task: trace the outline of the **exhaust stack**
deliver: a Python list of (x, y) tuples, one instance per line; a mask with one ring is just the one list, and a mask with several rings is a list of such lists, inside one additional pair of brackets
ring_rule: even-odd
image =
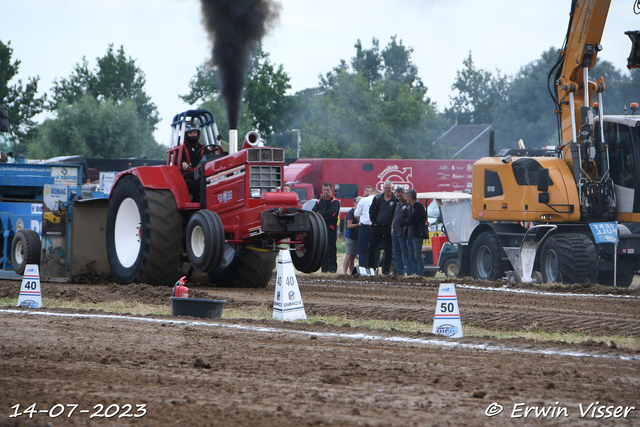
[(237, 129), (230, 129), (229, 132), (229, 154), (233, 154), (237, 152), (237, 137), (238, 133)]

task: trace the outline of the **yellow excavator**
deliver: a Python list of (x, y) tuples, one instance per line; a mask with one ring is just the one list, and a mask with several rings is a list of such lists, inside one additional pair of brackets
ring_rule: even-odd
[[(502, 150), (497, 156), (482, 158), (473, 165), (472, 216), (480, 222), (460, 256), (460, 275), (471, 274), (475, 279), (492, 280), (505, 277), (517, 282), (564, 282), (569, 283), (596, 282), (608, 285), (629, 286), (640, 267), (640, 116), (636, 114), (637, 104), (632, 105), (631, 115), (604, 116), (602, 97), (606, 87), (603, 77), (592, 80), (588, 70), (595, 64), (611, 0), (572, 0), (568, 32), (556, 66), (549, 74), (551, 95), (557, 106), (561, 139), (558, 146), (542, 148), (523, 148)], [(597, 244), (590, 225), (617, 223), (618, 244)], [(632, 50), (628, 60), (628, 68), (640, 67), (640, 31), (627, 31), (632, 43)]]

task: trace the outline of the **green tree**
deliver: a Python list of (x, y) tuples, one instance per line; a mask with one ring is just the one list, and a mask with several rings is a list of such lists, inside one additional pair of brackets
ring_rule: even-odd
[(493, 117), (493, 127), (495, 131), (496, 149), (507, 148), (516, 148), (519, 140), (521, 138), (527, 147), (540, 147), (558, 144), (557, 137), (558, 133), (557, 118), (554, 104), (547, 88), (547, 81), (549, 72), (558, 59), (557, 49), (551, 48), (542, 54), (541, 58), (521, 67), (506, 91), (506, 100), (496, 105)]
[[(525, 65), (516, 74), (505, 92), (506, 97), (505, 101), (497, 104), (493, 111), (493, 128), (496, 133), (496, 148), (515, 148), (521, 138), (527, 147), (541, 147), (551, 145), (558, 145), (558, 117), (555, 113), (555, 107), (548, 90), (548, 75), (558, 58), (557, 48), (549, 48), (540, 58)], [(596, 81), (600, 76), (604, 78), (606, 89), (603, 95), (604, 114), (623, 114), (625, 105), (628, 109), (630, 103), (637, 100), (637, 95), (640, 91), (640, 70), (625, 72), (615, 68), (611, 62), (598, 60), (595, 66), (589, 70), (590, 80)], [(594, 93), (594, 100), (598, 99)], [(552, 85), (551, 90), (555, 90)]]
[(87, 157), (133, 157), (146, 154), (151, 159), (162, 159), (166, 157), (166, 149), (155, 141), (151, 128), (147, 122), (138, 118), (136, 101), (128, 99), (118, 102), (109, 99), (99, 101), (91, 95), (85, 95), (71, 105), (61, 102), (57, 110), (57, 118), (45, 120), (39, 127), (35, 141), (29, 145), (28, 154), (30, 158), (47, 158), (64, 155), (83, 155)]
[[(263, 138), (280, 133), (284, 130), (286, 114), (289, 108), (289, 100), (285, 93), (290, 88), (289, 77), (284, 70), (282, 64), (277, 66), (270, 61), (269, 53), (263, 51), (261, 44), (258, 44), (252, 58), (251, 64), (247, 77), (247, 82), (244, 94), (244, 103), (245, 107), (242, 112), (239, 127), (255, 128)], [(189, 82), (190, 92), (185, 95), (179, 95), (181, 99), (192, 105), (199, 103), (201, 108), (211, 109), (215, 116), (220, 132), (228, 128), (226, 117), (226, 112), (216, 111), (223, 101), (220, 94), (220, 86), (217, 69), (205, 66), (201, 66), (196, 69), (196, 74)]]
[(10, 85), (11, 80), (17, 75), (21, 61), (16, 59), (12, 64), (13, 50), (10, 45), (10, 40), (6, 45), (0, 40), (0, 104), (8, 108), (10, 123), (14, 132), (20, 140), (27, 139), (27, 135), (33, 132), (36, 123), (33, 118), (44, 110), (44, 106), (46, 99), (46, 95), (39, 97), (37, 95), (39, 77), (29, 78), (28, 82), (23, 85), (21, 78), (15, 83)]
[(154, 130), (159, 120), (156, 106), (144, 90), (146, 79), (144, 72), (136, 65), (134, 59), (126, 57), (123, 46), (115, 53), (112, 44), (110, 44), (105, 55), (96, 59), (98, 64), (95, 70), (91, 70), (85, 56), (81, 64), (76, 63), (74, 70), (67, 79), (54, 80), (54, 85), (52, 89), (52, 99), (47, 108), (52, 111), (58, 110), (62, 102), (68, 105), (78, 102), (86, 93), (98, 100), (109, 100), (119, 103), (130, 100), (135, 103), (138, 116), (146, 121)]
[(360, 40), (355, 44), (356, 52), (349, 65), (343, 60), (331, 71), (320, 77), (320, 87), (316, 90), (297, 94), (298, 118), (291, 124), (301, 129), (303, 142), (301, 155), (306, 157), (421, 158), (432, 156), (430, 141), (434, 141), (443, 129), (439, 124), (435, 107), (426, 96), (427, 89), (417, 75), (417, 68), (411, 61), (412, 49), (404, 46), (392, 36), (389, 44), (381, 51), (377, 40), (373, 39), (371, 49), (364, 49)]
[(489, 71), (476, 69), (470, 52), (468, 57), (463, 61), (464, 69), (456, 72), (456, 79), (451, 88), (459, 94), (451, 98), (452, 106), (444, 111), (449, 117), (456, 116), (459, 123), (464, 124), (472, 123), (477, 124), (492, 124), (492, 110), (498, 105), (506, 100), (506, 91), (509, 85), (509, 77), (501, 76), (498, 69), (495, 78)]
[[(590, 80), (597, 80), (601, 75), (604, 79), (606, 89), (602, 95), (603, 101), (603, 110), (604, 114), (621, 114), (630, 113), (629, 108), (631, 102), (639, 102), (640, 86), (640, 69), (634, 69), (622, 71), (614, 67), (610, 61), (597, 60), (596, 65), (589, 70)], [(597, 101), (597, 97), (594, 94), (594, 100)]]

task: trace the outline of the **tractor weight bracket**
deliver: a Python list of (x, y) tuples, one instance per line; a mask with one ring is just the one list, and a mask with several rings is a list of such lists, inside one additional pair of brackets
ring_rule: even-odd
[(261, 227), (263, 232), (271, 232), (280, 233), (284, 232), (297, 233), (309, 231), (311, 227), (310, 218), (310, 213), (296, 208), (287, 208), (286, 211), (281, 207), (279, 207), (261, 212)]

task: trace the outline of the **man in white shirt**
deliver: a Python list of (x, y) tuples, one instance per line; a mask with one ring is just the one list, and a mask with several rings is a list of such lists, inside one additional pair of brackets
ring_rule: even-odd
[[(358, 235), (358, 262), (359, 266), (367, 267), (368, 262), (368, 246), (372, 231), (371, 227), (372, 223), (369, 214), (370, 207), (373, 200), (377, 194), (377, 190), (371, 188), (370, 186), (365, 187), (365, 197), (359, 202), (353, 215), (359, 220), (360, 227)], [(371, 193), (367, 196), (366, 192), (369, 188)]]

